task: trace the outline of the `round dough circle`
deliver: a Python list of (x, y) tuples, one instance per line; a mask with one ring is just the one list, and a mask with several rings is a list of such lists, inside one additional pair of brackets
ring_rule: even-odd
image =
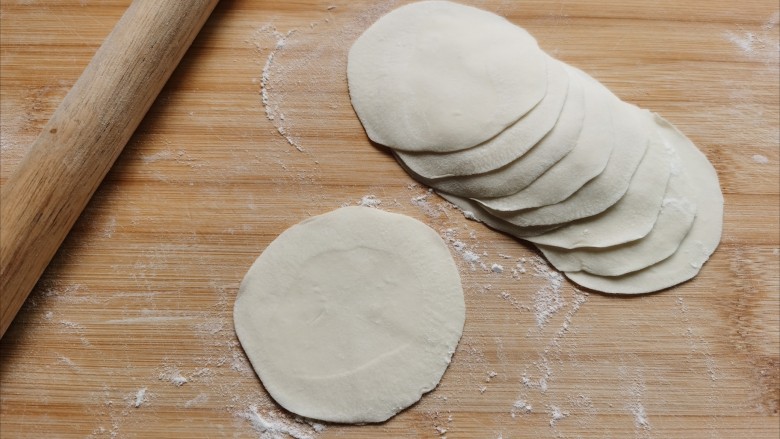
[[(517, 216), (523, 221), (544, 224), (555, 224), (566, 223), (600, 214), (617, 203), (625, 194), (631, 181), (648, 149), (648, 141), (655, 129), (645, 129), (650, 123), (641, 123), (640, 119), (652, 120), (651, 114), (615, 99), (616, 107), (612, 113), (613, 121), (619, 122), (613, 126), (623, 128), (615, 130), (615, 144), (608, 162), (603, 171), (580, 188), (572, 195), (562, 201), (521, 212)], [(632, 114), (637, 118), (630, 122)], [(509, 221), (515, 223), (515, 219)]]
[(548, 233), (528, 238), (532, 243), (567, 249), (571, 249), (587, 247), (604, 248), (623, 244), (643, 238), (649, 234), (655, 223), (662, 207), (663, 200), (670, 182), (672, 158), (659, 134), (654, 132), (650, 137), (648, 149), (632, 178), (624, 195), (611, 207), (599, 214), (576, 220)]
[[(561, 62), (547, 56), (547, 93), (540, 103), (532, 110), (496, 136), (472, 148), (446, 153), (393, 151), (395, 154), (411, 172), (426, 180), (437, 180), (429, 185), (436, 186), (440, 179), (456, 176), (467, 176), (496, 170), (516, 160), (531, 149), (553, 129), (560, 117), (569, 92), (570, 80), (568, 70)], [(472, 196), (472, 194), (445, 189), (444, 190), (459, 196)], [(482, 195), (493, 196), (489, 189), (478, 193)], [(500, 185), (487, 186), (492, 190)], [(500, 191), (496, 196), (508, 195)], [(560, 142), (560, 138), (554, 141)]]
[(423, 223), (406, 216), (364, 207), (346, 207), (307, 220), (288, 229), (269, 245), (252, 266), (241, 284), (234, 308), (234, 320), (237, 335), (249, 359), (268, 392), (283, 407), (301, 416), (334, 422), (359, 423), (384, 421), (410, 405), (436, 386), (447, 367), (462, 332), (465, 316), (464, 297), (457, 268), (447, 247), (437, 233)]
[(583, 73), (575, 70), (575, 74), (582, 75), (585, 93), (585, 114), (581, 130), (575, 146), (570, 152), (527, 186), (519, 188), (510, 195), (496, 198), (473, 197), (490, 211), (500, 217), (514, 217), (507, 213), (542, 207), (558, 203), (568, 198), (578, 190), (598, 176), (606, 169), (615, 146), (615, 131), (613, 125), (612, 103), (615, 98), (602, 86), (585, 78)]
[(383, 16), (367, 29), (353, 44), (348, 55), (347, 76), (352, 104), (368, 135), (374, 141), (397, 150), (450, 152), (469, 148), (491, 138), (516, 121), (539, 103), (547, 92), (546, 56), (529, 33), (499, 16), (476, 8), (443, 1), (424, 1), (403, 6)]
[(419, 180), (441, 191), (453, 194), (458, 194), (462, 197), (476, 198), (488, 196), (506, 196), (528, 186), (573, 150), (582, 131), (585, 111), (584, 88), (576, 76), (570, 76), (569, 88), (562, 111), (552, 130), (534, 146), (517, 159), (502, 167), (482, 173), (439, 180)]
[(667, 258), (675, 252), (690, 229), (695, 217), (695, 205), (683, 198), (668, 198), (664, 204), (650, 233), (642, 239), (612, 247), (568, 249), (561, 249), (539, 245), (537, 247), (557, 270), (568, 272), (581, 271), (601, 276), (619, 276), (643, 269)]
[(662, 137), (679, 155), (682, 169), (673, 172), (683, 172), (690, 183), (685, 186), (685, 192), (681, 195), (696, 204), (697, 212), (690, 230), (680, 244), (675, 253), (662, 261), (641, 270), (626, 274), (622, 276), (608, 277), (595, 275), (580, 271), (563, 273), (570, 279), (583, 287), (614, 294), (642, 294), (661, 290), (684, 282), (694, 277), (718, 246), (722, 234), (724, 201), (716, 171), (703, 153), (688, 138), (662, 117), (655, 115), (655, 122)]

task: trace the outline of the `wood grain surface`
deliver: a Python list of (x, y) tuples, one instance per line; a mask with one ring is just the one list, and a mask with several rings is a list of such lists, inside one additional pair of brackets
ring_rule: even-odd
[(131, 137), (216, 5), (216, 0), (192, 0), (176, 3), (166, 3), (155, 0), (137, 0), (132, 3), (92, 59), (13, 172), (3, 184), (0, 202), (0, 217), (2, 221), (0, 240), (0, 337), (2, 336), (128, 141)]
[[(695, 280), (657, 294), (624, 299), (580, 290), (551, 270), (530, 247), (471, 221), (406, 175), (387, 152), (369, 143), (350, 106), (345, 79), (346, 52), (353, 40), (379, 16), (403, 1), (243, 1), (220, 3), (0, 343), (0, 438), (268, 437), (329, 438), (712, 437), (776, 438), (780, 433), (780, 202), (778, 54), (778, 3), (772, 0), (678, 2), (669, 0), (468, 1), (498, 13), (529, 30), (549, 53), (592, 74), (625, 100), (661, 113), (694, 140), (717, 168), (726, 202), (724, 235), (720, 247)], [(467, 319), (463, 337), (440, 386), (387, 423), (366, 426), (312, 425), (284, 411), (271, 400), (247, 362), (233, 332), (232, 307), (239, 282), (254, 259), (281, 231), (307, 217), (371, 197), (380, 208), (416, 217), (442, 232), (458, 262), (466, 293)], [(126, 0), (1, 1), (0, 12), (0, 180), (5, 181), (129, 4)], [(480, 259), (472, 264), (463, 257), (467, 250)]]

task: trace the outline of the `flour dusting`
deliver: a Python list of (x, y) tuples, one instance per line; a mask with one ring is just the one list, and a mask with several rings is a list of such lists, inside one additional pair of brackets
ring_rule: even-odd
[(187, 383), (189, 380), (181, 374), (177, 367), (169, 366), (164, 368), (162, 372), (159, 374), (158, 379), (162, 381), (167, 381), (176, 386), (180, 387)]
[(727, 31), (723, 34), (724, 38), (734, 45), (745, 56), (752, 59), (762, 60), (768, 63), (776, 62), (779, 56), (780, 44), (778, 41), (777, 34), (774, 30), (778, 24), (778, 17), (780, 11), (775, 11), (761, 27), (753, 30), (747, 30), (740, 28), (736, 31)]
[(511, 417), (514, 418), (519, 414), (528, 414), (532, 413), (533, 409), (532, 405), (525, 400), (521, 398), (516, 400), (513, 404), (510, 413)]
[(204, 393), (200, 393), (202, 394), (199, 394), (195, 397), (186, 401), (183, 406), (186, 408), (196, 407), (205, 404), (209, 399), (208, 394)]
[(619, 375), (620, 379), (628, 384), (623, 391), (626, 398), (625, 407), (633, 417), (635, 428), (638, 434), (647, 437), (652, 427), (645, 407), (643, 403), (644, 395), (646, 388), (643, 370), (639, 367), (631, 369), (626, 366), (619, 367)]
[(564, 419), (569, 416), (569, 413), (562, 411), (560, 407), (551, 404), (548, 408), (549, 408), (550, 419), (549, 424), (551, 427), (555, 427), (558, 422)]
[(545, 326), (552, 316), (562, 309), (565, 305), (565, 301), (562, 294), (562, 288), (564, 281), (563, 276), (558, 272), (552, 269), (539, 257), (533, 257), (531, 261), (534, 272), (532, 276), (545, 280), (546, 284), (536, 291), (534, 295), (534, 308), (537, 326), (541, 329)]
[(754, 162), (760, 164), (765, 164), (769, 163), (769, 159), (765, 156), (760, 154), (756, 154), (751, 157)]
[(248, 421), (255, 431), (259, 433), (261, 439), (276, 439), (281, 438), (287, 435), (295, 439), (314, 439), (314, 433), (322, 431), (325, 427), (321, 424), (316, 424), (317, 427), (300, 422), (296, 423), (285, 420), (278, 417), (271, 413), (261, 413), (256, 405), (250, 405), (247, 410), (238, 414), (238, 416)]
[(356, 203), (360, 206), (376, 208), (382, 203), (380, 199), (379, 199), (374, 195), (366, 195), (361, 198), (361, 200)]
[(134, 402), (133, 400), (133, 405), (135, 408), (139, 408), (146, 400), (146, 396), (147, 388), (145, 387), (140, 389), (136, 392)]
[[(279, 133), (287, 142), (290, 145), (300, 152), (304, 151), (300, 143), (289, 134), (285, 124), (285, 117), (279, 108), (278, 104), (271, 102), (270, 94), (272, 89), (271, 82), (271, 74), (275, 59), (278, 53), (285, 48), (288, 39), (296, 30), (292, 29), (285, 33), (279, 32), (274, 25), (267, 24), (258, 29), (257, 34), (269, 34), (274, 38), (275, 42), (274, 46), (269, 52), (261, 74), (260, 87), (261, 102), (265, 110), (266, 118), (273, 123)], [(262, 45), (255, 40), (255, 46), (258, 51), (262, 51)]]
[(648, 430), (651, 429), (644, 406), (639, 402), (637, 402), (628, 404), (628, 407), (634, 417), (635, 428), (642, 429)]

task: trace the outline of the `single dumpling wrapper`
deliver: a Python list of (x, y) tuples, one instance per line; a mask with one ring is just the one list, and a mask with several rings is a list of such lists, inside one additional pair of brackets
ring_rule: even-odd
[(413, 218), (366, 207), (346, 207), (304, 221), (288, 229), (270, 244), (250, 268), (240, 286), (234, 309), (235, 329), (242, 346), (267, 391), (283, 408), (302, 416), (332, 422), (355, 423), (382, 422), (414, 403), (437, 385), (449, 364), (463, 330), (465, 311), (463, 292), (456, 265), (445, 243), (435, 231)]

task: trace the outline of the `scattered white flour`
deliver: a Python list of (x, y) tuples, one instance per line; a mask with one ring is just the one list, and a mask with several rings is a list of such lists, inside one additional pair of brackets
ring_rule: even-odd
[(517, 400), (513, 403), (512, 408), (510, 412), (511, 417), (514, 418), (519, 414), (528, 414), (532, 413), (533, 409), (531, 404), (529, 404), (526, 400), (521, 398)]
[(181, 374), (177, 368), (168, 366), (159, 375), (159, 380), (163, 381), (167, 381), (179, 387), (187, 383), (188, 379)]
[(135, 408), (139, 408), (146, 400), (146, 396), (147, 388), (145, 387), (140, 389), (139, 389), (135, 395), (135, 399), (134, 400), (133, 405)]
[(355, 204), (366, 207), (371, 207), (375, 208), (379, 206), (382, 202), (374, 195), (366, 195), (362, 197), (360, 201)]
[(495, 273), (503, 273), (504, 269), (503, 266), (496, 263), (493, 263), (491, 267), (491, 271)]
[[(168, 150), (163, 150), (153, 154), (142, 155), (141, 159), (145, 164), (154, 163), (163, 160), (169, 160), (175, 158), (174, 151)], [(183, 155), (183, 151), (179, 151), (179, 155)]]
[(519, 258), (515, 266), (511, 271), (512, 275), (513, 278), (518, 279), (521, 275), (526, 273), (525, 262), (526, 264), (526, 258)]
[[(284, 124), (285, 117), (276, 104), (271, 103), (270, 95), (271, 85), (271, 73), (275, 57), (285, 46), (289, 37), (296, 31), (292, 29), (286, 33), (281, 33), (272, 25), (268, 24), (257, 30), (256, 34), (271, 34), (275, 39), (275, 43), (274, 48), (270, 50), (263, 68), (260, 83), (260, 90), (261, 100), (268, 120), (273, 123), (280, 135), (292, 146), (298, 151), (303, 152), (303, 147), (292, 136), (288, 134), (287, 129)], [(258, 51), (262, 51), (262, 45), (258, 42), (254, 42), (255, 46)]]
[(778, 24), (778, 11), (776, 11), (767, 21), (764, 25), (752, 31), (746, 31), (740, 27), (738, 31), (728, 31), (723, 34), (725, 39), (729, 41), (740, 50), (743, 55), (749, 58), (761, 60), (767, 63), (773, 63), (777, 61), (780, 44), (777, 39), (777, 33), (773, 31)]
[(68, 321), (61, 321), (60, 323), (65, 327), (69, 329), (83, 330), (84, 326), (80, 324), (74, 322)]
[(562, 309), (565, 305), (565, 301), (561, 292), (564, 281), (563, 276), (558, 272), (549, 268), (543, 259), (534, 256), (531, 260), (534, 272), (532, 276), (546, 280), (546, 284), (536, 291), (534, 295), (534, 308), (537, 325), (540, 329), (544, 327), (552, 316)]
[(433, 189), (428, 189), (424, 194), (412, 197), (410, 200), (411, 204), (417, 207), (421, 210), (428, 216), (432, 218), (438, 218), (444, 210), (442, 205), (433, 205), (429, 200), (433, 193)]
[(287, 435), (295, 439), (314, 439), (314, 433), (321, 432), (325, 427), (321, 424), (315, 424), (319, 427), (307, 424), (302, 421), (294, 423), (281, 419), (270, 413), (265, 413), (261, 414), (256, 405), (250, 405), (246, 411), (238, 414), (238, 416), (249, 421), (255, 431), (260, 432), (260, 439), (280, 439)]
[(211, 335), (215, 335), (225, 329), (225, 323), (217, 319), (215, 319), (208, 321), (194, 324), (193, 327), (197, 332), (206, 333)]
[(452, 228), (448, 228), (441, 234), (443, 238), (461, 257), (465, 261), (470, 264), (472, 270), (476, 269), (477, 266), (486, 271), (488, 271), (488, 267), (482, 260), (482, 256), (472, 247), (457, 238), (457, 230)]
[(650, 430), (651, 429), (644, 406), (639, 402), (635, 402), (633, 403), (629, 403), (627, 407), (633, 415), (634, 419), (635, 427), (638, 429)]
[(769, 163), (769, 159), (766, 156), (758, 154), (756, 154), (752, 156), (752, 160), (756, 163), (761, 164), (765, 164)]
[(482, 258), (477, 254), (472, 251), (467, 249), (465, 244), (461, 241), (456, 241), (451, 245), (456, 248), (454, 249), (459, 251), (464, 261), (469, 262), (473, 264), (481, 262)]
[(83, 346), (91, 346), (90, 342), (86, 336), (86, 328), (82, 325), (76, 322), (68, 321), (63, 320), (59, 323), (66, 328), (66, 331), (74, 334), (78, 336), (80, 341)]
[(554, 405), (549, 406), (550, 419), (549, 423), (551, 427), (555, 427), (558, 422), (569, 416), (569, 412), (564, 412), (558, 407)]
[(771, 30), (780, 23), (780, 10), (778, 10), (773, 13), (767, 21), (762, 27), (762, 29), (767, 31)]
[(531, 363), (539, 373), (538, 378), (532, 380), (527, 371), (522, 374), (521, 379), (522, 384), (527, 388), (532, 389), (537, 389), (542, 394), (546, 393), (549, 385), (553, 380), (553, 369), (551, 365), (552, 360), (561, 360), (562, 349), (561, 342), (569, 331), (570, 326), (574, 315), (578, 312), (582, 304), (587, 301), (588, 294), (575, 289), (569, 310), (565, 314), (562, 324), (549, 341), (546, 346), (539, 354), (540, 360)]
[(102, 234), (103, 238), (111, 238), (116, 230), (116, 226), (117, 222), (115, 217), (111, 217), (108, 222), (103, 229)]
[(81, 370), (75, 362), (74, 362), (69, 358), (63, 355), (58, 355), (58, 362), (67, 366), (77, 372), (81, 372)]
[(205, 403), (209, 400), (208, 394), (204, 393), (200, 393), (200, 394), (193, 398), (185, 402), (184, 405), (185, 408), (190, 408), (195, 406), (199, 406)]
[(635, 427), (638, 432), (644, 432), (645, 434), (652, 429), (643, 403), (645, 388), (645, 380), (642, 368), (634, 368), (631, 374), (629, 368), (622, 365), (619, 369), (619, 378), (628, 385), (623, 389), (627, 400), (624, 407), (633, 415)]
[(752, 54), (755, 49), (755, 45), (758, 41), (757, 35), (752, 32), (745, 32), (741, 35), (730, 31), (727, 31), (724, 35), (728, 40), (734, 44), (746, 54)]
[(530, 307), (526, 305), (506, 291), (502, 291), (498, 296), (505, 300), (518, 310), (523, 311), (530, 311)]

